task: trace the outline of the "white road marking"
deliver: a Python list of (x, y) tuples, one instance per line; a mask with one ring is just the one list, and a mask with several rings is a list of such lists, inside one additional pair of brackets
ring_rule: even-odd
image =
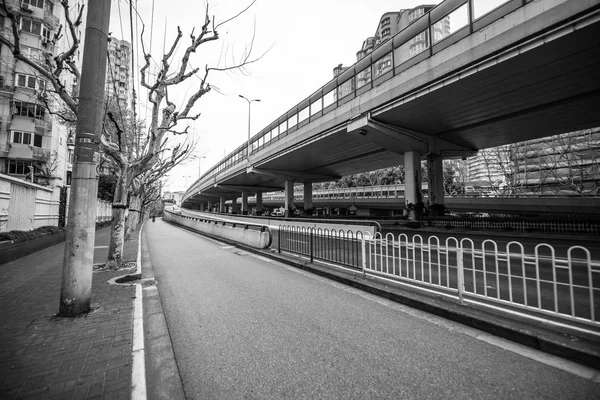
[(93, 248), (98, 249), (109, 248), (109, 246), (104, 246), (100, 245), (102, 246), (96, 246)]
[[(132, 352), (133, 362), (132, 360), (131, 397), (132, 400), (147, 400), (145, 361), (144, 335), (143, 320), (143, 293), (141, 284), (136, 284), (136, 293), (134, 301), (134, 319)], [(140, 228), (138, 242), (137, 264), (136, 273), (141, 274), (141, 238), (142, 230), (145, 224), (145, 221)]]

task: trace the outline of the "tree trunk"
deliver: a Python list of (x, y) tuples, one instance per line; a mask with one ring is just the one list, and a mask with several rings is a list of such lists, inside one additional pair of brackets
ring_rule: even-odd
[(141, 219), (140, 214), (141, 202), (139, 196), (133, 194), (130, 198), (129, 214), (126, 223), (126, 227), (125, 238), (128, 238), (129, 233), (135, 230), (139, 223)]
[(124, 168), (118, 179), (115, 190), (112, 212), (111, 235), (107, 262), (106, 265), (109, 269), (116, 270), (121, 266), (122, 262), (123, 251), (125, 235), (125, 228), (127, 213), (127, 177), (128, 173), (127, 168)]

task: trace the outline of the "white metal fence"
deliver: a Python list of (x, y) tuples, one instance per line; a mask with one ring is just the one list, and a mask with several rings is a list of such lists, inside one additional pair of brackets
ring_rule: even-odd
[(364, 256), (362, 262), (363, 271), (409, 283), (413, 285), (438, 290), (457, 297), (461, 302), (467, 297), (500, 304), (600, 327), (600, 263), (593, 261), (589, 250), (580, 246), (572, 246), (558, 256), (555, 247), (544, 243), (536, 245), (530, 255), (522, 244), (514, 241), (507, 244), (504, 249), (500, 249), (497, 243), (489, 239), (477, 244), (472, 240), (467, 238), (460, 240), (451, 237), (442, 242), (435, 236), (428, 237), (426, 243), (419, 234), (410, 238), (404, 233), (396, 237), (390, 233), (385, 236), (378, 233), (373, 237), (366, 237), (362, 243)]

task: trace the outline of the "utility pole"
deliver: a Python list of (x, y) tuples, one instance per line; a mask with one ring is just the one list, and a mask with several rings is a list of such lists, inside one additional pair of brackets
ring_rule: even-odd
[(73, 317), (89, 311), (91, 302), (92, 275), (95, 238), (96, 207), (98, 186), (97, 177), (97, 165), (99, 161), (99, 142), (102, 125), (102, 116), (104, 99), (108, 33), (110, 17), (111, 0), (96, 0), (87, 2), (86, 32), (82, 65), (81, 84), (79, 98), (70, 203), (64, 257), (59, 316)]

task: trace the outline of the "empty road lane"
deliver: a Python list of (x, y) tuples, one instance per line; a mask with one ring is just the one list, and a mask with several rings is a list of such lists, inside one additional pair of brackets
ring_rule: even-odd
[(145, 231), (151, 258), (185, 392), (188, 399), (213, 399), (236, 398), (263, 399), (299, 398), (362, 399), (370, 398), (413, 399), (429, 398), (434, 399), (593, 399), (600, 391), (598, 372), (522, 347), (473, 329), (386, 300), (215, 241), (158, 220), (145, 226)]

